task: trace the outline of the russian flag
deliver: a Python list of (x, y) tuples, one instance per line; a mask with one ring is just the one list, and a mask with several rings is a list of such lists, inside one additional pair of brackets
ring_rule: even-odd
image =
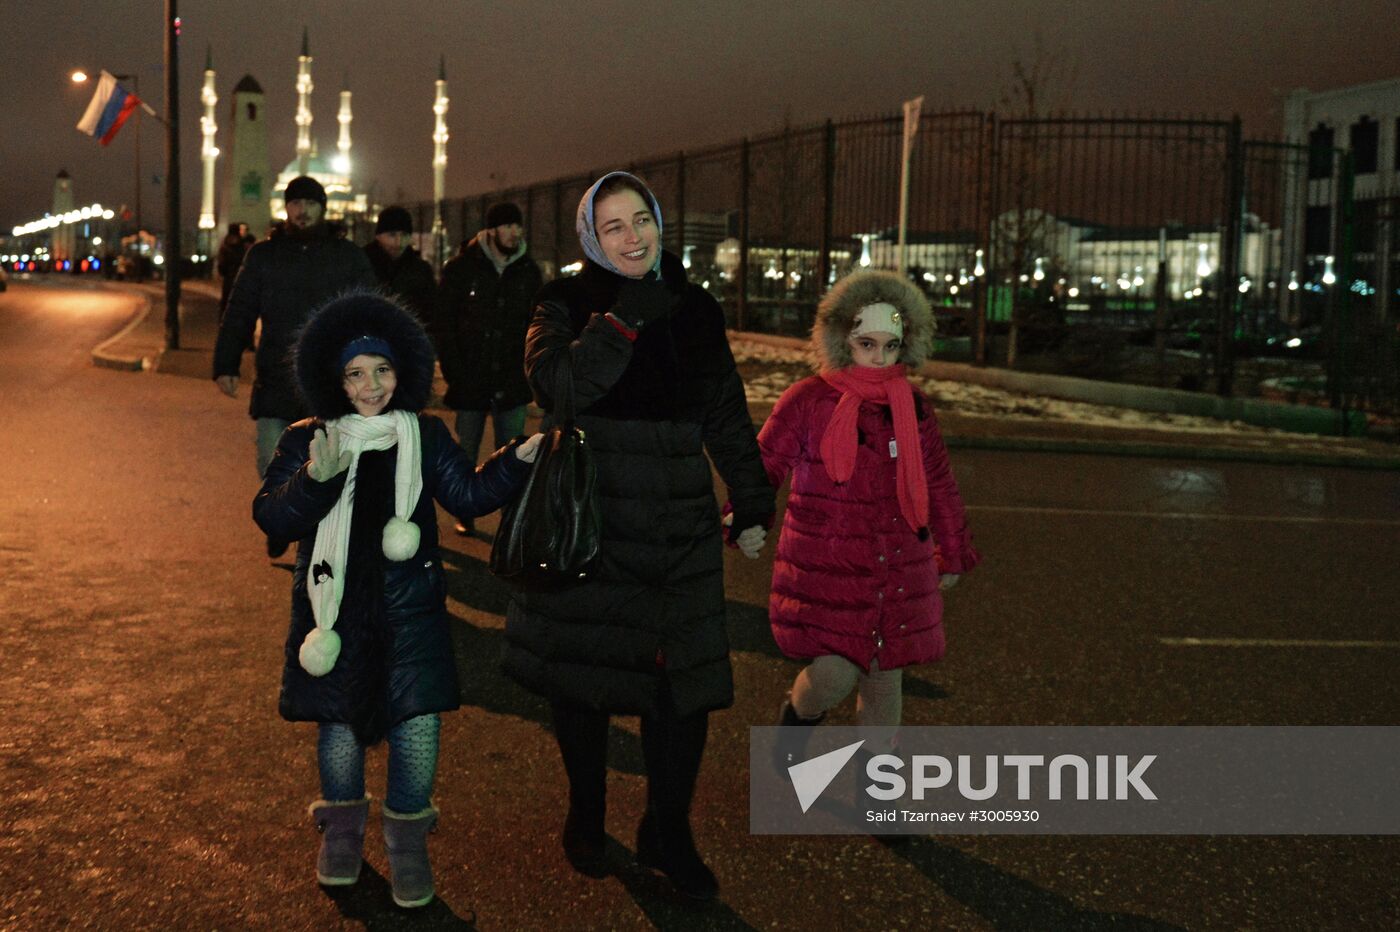
[(119, 84), (114, 76), (104, 70), (101, 74), (95, 93), (77, 127), (80, 132), (99, 138), (102, 145), (108, 145), (138, 105), (142, 105), (142, 101)]

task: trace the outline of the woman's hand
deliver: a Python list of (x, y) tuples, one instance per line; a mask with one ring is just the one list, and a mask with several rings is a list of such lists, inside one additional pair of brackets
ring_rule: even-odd
[(515, 454), (522, 461), (528, 463), (533, 463), (537, 457), (539, 448), (544, 438), (544, 433), (537, 433), (528, 439), (515, 448)]
[(310, 446), (307, 470), (311, 478), (318, 482), (327, 482), (349, 467), (352, 457), (351, 452), (340, 450), (338, 430), (332, 427), (328, 430), (318, 428), (313, 436)]
[(664, 283), (649, 275), (641, 280), (625, 279), (620, 286), (618, 294), (618, 316), (633, 329), (639, 331), (654, 322), (663, 319), (671, 313), (674, 297)]
[(939, 586), (940, 590), (947, 590), (956, 585), (960, 578), (960, 574), (944, 574), (940, 577)]

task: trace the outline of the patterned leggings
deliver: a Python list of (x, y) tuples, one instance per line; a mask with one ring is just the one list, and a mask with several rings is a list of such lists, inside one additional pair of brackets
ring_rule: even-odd
[[(388, 736), (389, 747), (387, 788), (384, 804), (388, 809), (404, 814), (413, 814), (428, 807), (433, 787), (439, 746), (440, 718), (435, 712), (405, 720), (392, 728)], [(318, 759), (322, 797), (328, 801), (350, 801), (363, 799), (365, 795), (364, 764), (365, 750), (346, 723), (320, 723), (318, 738)]]
[(857, 715), (861, 726), (893, 727), (899, 725), (902, 717), (902, 668), (882, 672), (873, 661), (869, 673), (864, 673), (854, 664), (839, 655), (819, 656), (797, 676), (792, 688), (792, 706), (801, 718), (815, 718), (837, 705), (858, 686)]

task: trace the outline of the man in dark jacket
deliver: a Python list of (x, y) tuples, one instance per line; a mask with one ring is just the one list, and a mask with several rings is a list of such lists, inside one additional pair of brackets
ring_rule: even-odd
[(255, 241), (249, 234), (247, 223), (229, 223), (227, 235), (219, 247), (216, 264), (221, 281), (220, 316), (222, 322), (234, 281), (240, 269), (249, 246)]
[[(252, 344), (256, 325), (261, 321), (261, 333), (256, 350), (256, 372), (250, 399), (250, 415), (256, 422), (257, 469), (263, 476), (284, 428), (308, 414), (296, 388), (291, 359), (297, 336), (314, 311), (336, 295), (355, 287), (374, 289), (376, 282), (365, 254), (324, 221), (326, 194), (321, 184), (309, 176), (298, 176), (288, 184), (285, 195), (287, 221), (275, 229), (268, 239), (250, 246), (234, 284), (216, 342), (212, 374), (221, 391), (232, 398), (237, 395), (242, 354)], [(268, 539), (269, 556), (279, 556), (287, 547), (286, 542)]]
[[(543, 283), (539, 267), (526, 253), (523, 217), (517, 204), (500, 202), (486, 211), (485, 228), (444, 267), (435, 305), (433, 328), (444, 377), (447, 383), (446, 405), (456, 411), (457, 440), (474, 462), (477, 458), (488, 413), (493, 417), (494, 445), (498, 447), (523, 431), (526, 407), (532, 396), (523, 368), (524, 347), (535, 296)], [(459, 523), (458, 534), (470, 534), (471, 527)]]
[(398, 298), (426, 328), (429, 324), (436, 287), (435, 277), (431, 266), (410, 243), (412, 235), (412, 218), (408, 210), (400, 206), (389, 206), (379, 213), (375, 231), (375, 239), (366, 246), (364, 251), (382, 288), (388, 293)]

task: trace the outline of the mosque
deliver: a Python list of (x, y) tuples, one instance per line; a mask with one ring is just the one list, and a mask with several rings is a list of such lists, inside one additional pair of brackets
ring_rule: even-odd
[[(218, 215), (224, 229), (228, 223), (247, 223), (251, 232), (260, 236), (271, 223), (286, 218), (281, 195), (289, 181), (302, 173), (316, 178), (327, 191), (327, 218), (336, 219), (369, 211), (366, 194), (355, 192), (352, 176), (351, 141), (351, 92), (346, 85), (340, 92), (337, 118), (339, 133), (334, 155), (324, 156), (311, 134), (312, 59), (308, 34), (304, 29), (296, 86), (298, 101), (296, 114), (297, 138), (295, 157), (274, 177), (271, 173), (267, 142), (266, 117), (263, 89), (251, 75), (245, 75), (233, 89), (228, 164), (224, 172)], [(214, 165), (220, 153), (213, 143), (216, 97), (212, 60), (208, 60), (205, 71), (203, 134), (204, 194), (199, 226), (208, 230), (214, 227)]]

